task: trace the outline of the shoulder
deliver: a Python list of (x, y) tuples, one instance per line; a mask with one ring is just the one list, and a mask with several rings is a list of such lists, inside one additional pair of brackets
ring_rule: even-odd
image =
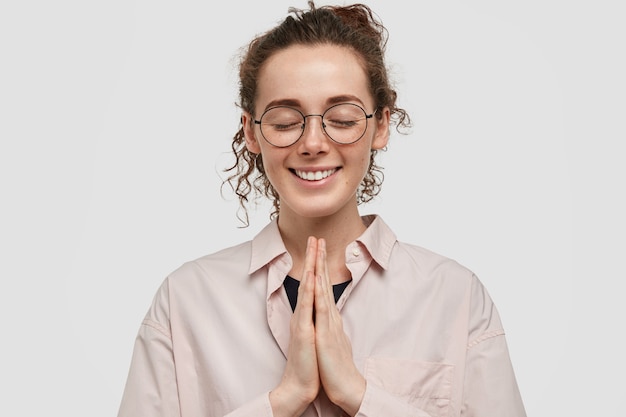
[(418, 285), (426, 285), (430, 294), (437, 294), (439, 299), (451, 301), (448, 305), (449, 311), (459, 307), (466, 312), (472, 338), (477, 338), (487, 334), (495, 336), (503, 333), (498, 313), (494, 303), (484, 285), (473, 271), (455, 260), (417, 245), (401, 242), (397, 242), (393, 263), (394, 267)]
[(474, 274), (467, 268), (451, 258), (418, 245), (397, 239), (396, 235), (379, 215), (363, 216), (364, 221), (368, 226), (367, 232), (363, 234), (361, 240), (377, 263), (392, 276), (399, 276), (411, 279), (420, 278), (420, 280), (447, 277), (469, 280)]
[(475, 276), (472, 270), (453, 259), (444, 255), (418, 245), (401, 241), (397, 241), (393, 251), (392, 250), (391, 265), (397, 266), (409, 265), (417, 271), (430, 276), (452, 276), (465, 279), (470, 280)]
[(226, 294), (239, 294), (245, 286), (248, 276), (250, 245), (248, 241), (184, 263), (172, 272), (163, 280), (154, 297), (150, 308), (145, 318), (150, 323), (157, 323), (165, 328), (169, 328), (170, 317), (191, 317), (197, 312), (218, 300)]
[(186, 262), (172, 272), (167, 278), (170, 286), (177, 285), (186, 285), (191, 281), (195, 281), (200, 280), (205, 281), (225, 277), (229, 277), (233, 278), (244, 275), (247, 276), (250, 262), (251, 252), (251, 241), (247, 241), (237, 245), (222, 249), (218, 251)]

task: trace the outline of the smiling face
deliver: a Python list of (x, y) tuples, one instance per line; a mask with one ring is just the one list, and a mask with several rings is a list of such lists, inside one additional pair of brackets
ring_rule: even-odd
[(259, 74), (257, 94), (255, 102), (256, 114), (243, 113), (243, 123), (247, 147), (251, 152), (261, 153), (266, 175), (280, 198), (280, 216), (294, 216), (304, 218), (328, 217), (357, 211), (356, 192), (368, 169), (371, 149), (382, 149), (387, 144), (389, 131), (389, 112), (387, 108), (379, 110), (367, 123), (367, 130), (361, 139), (351, 144), (339, 144), (334, 142), (323, 132), (321, 117), (307, 117), (305, 129), (300, 139), (293, 145), (282, 148), (274, 147), (263, 138), (259, 125), (252, 121), (258, 120), (266, 109), (279, 105), (294, 107), (306, 115), (319, 115), (336, 103), (351, 103), (359, 105), (369, 114), (375, 111), (375, 102), (368, 88), (369, 84), (365, 71), (353, 51), (334, 45), (303, 46), (295, 45), (273, 54), (264, 64)]

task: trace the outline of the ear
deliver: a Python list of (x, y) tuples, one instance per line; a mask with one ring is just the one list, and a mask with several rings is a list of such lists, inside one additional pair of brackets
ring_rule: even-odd
[(246, 146), (248, 150), (253, 153), (257, 154), (262, 153), (258, 142), (256, 138), (254, 120), (251, 114), (247, 112), (243, 112), (241, 120), (242, 120), (242, 126), (244, 134)]
[(371, 146), (373, 150), (378, 150), (384, 148), (387, 144), (389, 139), (390, 131), (389, 133), (390, 123), (390, 111), (388, 107), (384, 107), (380, 112), (381, 115), (379, 119), (375, 114), (373, 118), (376, 124), (376, 131)]

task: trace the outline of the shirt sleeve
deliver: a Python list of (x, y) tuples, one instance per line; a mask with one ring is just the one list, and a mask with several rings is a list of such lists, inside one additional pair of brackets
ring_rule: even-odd
[(268, 392), (261, 395), (249, 402), (233, 411), (224, 417), (273, 417), (273, 414), (270, 401), (269, 400), (269, 392)]
[(224, 416), (208, 416), (205, 410), (197, 409), (198, 405), (196, 401), (186, 401), (179, 391), (176, 368), (176, 362), (173, 348), (172, 335), (169, 325), (169, 294), (166, 280), (156, 295), (150, 309), (142, 323), (135, 341), (130, 368), (118, 414), (118, 417), (184, 417), (188, 415), (204, 415), (208, 417), (273, 417), (269, 396), (269, 392), (262, 394)]
[(175, 368), (172, 352), (172, 342), (168, 331), (156, 322), (146, 318), (141, 326), (136, 339), (130, 368), (118, 415), (118, 417), (138, 417), (142, 416), (165, 417), (181, 417)]
[(509, 356), (504, 334), (488, 336), (477, 344), (468, 347), (464, 388), (463, 406), (461, 412), (462, 417), (526, 417), (525, 411)]
[(461, 417), (526, 417), (525, 411), (512, 366), (503, 328), (496, 308), (486, 290), (476, 277), (473, 277), (470, 306), (469, 323), (469, 334), (466, 354), (465, 373), (463, 388), (463, 401), (461, 409)]

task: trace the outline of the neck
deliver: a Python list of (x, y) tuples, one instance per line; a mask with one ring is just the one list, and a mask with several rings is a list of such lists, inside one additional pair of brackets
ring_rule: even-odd
[(350, 279), (350, 274), (345, 264), (345, 250), (348, 244), (352, 242), (365, 231), (366, 227), (363, 223), (356, 207), (355, 210), (345, 215), (316, 218), (305, 218), (279, 214), (278, 224), (284, 243), (293, 260), (293, 265), (290, 275), (296, 279), (300, 279), (303, 266), (303, 262), (308, 236), (326, 239), (328, 266), (330, 272), (332, 284), (336, 284)]

